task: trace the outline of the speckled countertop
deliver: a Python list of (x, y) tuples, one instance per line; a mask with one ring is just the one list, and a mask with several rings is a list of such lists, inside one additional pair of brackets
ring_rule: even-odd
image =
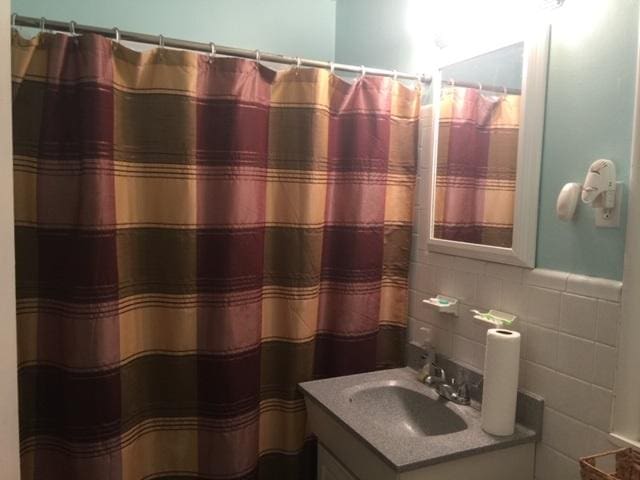
[[(475, 454), (536, 441), (536, 432), (517, 424), (514, 435), (506, 437), (493, 436), (484, 432), (481, 428), (481, 420), (478, 405), (460, 406), (440, 398), (433, 388), (422, 384), (416, 380), (416, 372), (408, 367), (300, 383), (300, 388), (308, 399), (315, 402), (328, 412), (350, 431), (358, 437), (391, 467), (397, 471), (406, 471)], [(397, 419), (390, 418), (394, 413), (385, 410), (386, 406), (385, 401), (376, 406), (378, 416), (384, 416), (384, 422), (375, 421), (374, 412), (367, 411), (351, 401), (354, 392), (361, 391), (364, 386), (394, 385), (423, 394), (455, 413), (467, 424), (467, 428), (456, 432), (430, 436), (416, 435), (407, 435), (399, 436), (397, 431), (387, 427)]]

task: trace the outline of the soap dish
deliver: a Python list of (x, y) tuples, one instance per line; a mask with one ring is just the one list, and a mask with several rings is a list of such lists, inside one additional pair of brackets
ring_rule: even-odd
[(427, 304), (437, 309), (440, 313), (444, 313), (456, 316), (458, 315), (458, 300), (454, 298), (441, 295), (436, 295), (438, 296), (427, 299), (423, 299), (423, 303)]
[(511, 325), (517, 318), (517, 316), (496, 310), (491, 309), (487, 312), (481, 312), (477, 310), (470, 310), (474, 314), (473, 318), (479, 321), (484, 323), (488, 323), (498, 327), (506, 327)]

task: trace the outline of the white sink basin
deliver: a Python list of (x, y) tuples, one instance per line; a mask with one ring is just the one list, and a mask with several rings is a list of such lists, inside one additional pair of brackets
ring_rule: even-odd
[(366, 413), (363, 420), (373, 423), (382, 428), (389, 434), (401, 437), (406, 436), (431, 436), (455, 433), (467, 428), (466, 422), (452, 410), (445, 406), (445, 400), (435, 399), (420, 392), (408, 388), (396, 380), (389, 380), (380, 382), (368, 383), (349, 389), (345, 393), (352, 406)]

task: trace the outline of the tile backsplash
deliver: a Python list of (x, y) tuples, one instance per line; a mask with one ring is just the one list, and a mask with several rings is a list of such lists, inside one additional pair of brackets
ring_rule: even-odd
[[(497, 309), (519, 316), (512, 328), (522, 333), (520, 373), (520, 387), (545, 398), (543, 437), (536, 451), (536, 480), (578, 480), (580, 476), (577, 461), (579, 457), (615, 448), (608, 438), (612, 410), (620, 313), (621, 282), (541, 269), (528, 269), (427, 252), (420, 248), (423, 240), (416, 235), (410, 277), (409, 340), (420, 344), (425, 336), (420, 327), (430, 327), (435, 350), (468, 367), (483, 371), (486, 328), (471, 317), (470, 308)], [(440, 293), (460, 300), (459, 318), (439, 313), (421, 300)]]

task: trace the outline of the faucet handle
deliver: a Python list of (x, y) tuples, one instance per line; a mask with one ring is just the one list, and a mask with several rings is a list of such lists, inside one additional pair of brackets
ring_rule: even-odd
[(463, 402), (467, 404), (470, 402), (470, 397), (469, 388), (467, 384), (468, 383), (461, 383), (457, 390), (457, 397)]
[(483, 389), (484, 380), (483, 376), (478, 382), (474, 383), (471, 384), (470, 387), (474, 392), (478, 392), (481, 393)]
[(446, 381), (446, 373), (444, 369), (435, 363), (432, 363), (432, 371), (434, 375), (435, 376), (443, 380), (444, 381)]
[(425, 383), (432, 385), (437, 385), (446, 383), (447, 379), (446, 374), (443, 368), (434, 363), (429, 366), (431, 371), (429, 376), (425, 379)]

